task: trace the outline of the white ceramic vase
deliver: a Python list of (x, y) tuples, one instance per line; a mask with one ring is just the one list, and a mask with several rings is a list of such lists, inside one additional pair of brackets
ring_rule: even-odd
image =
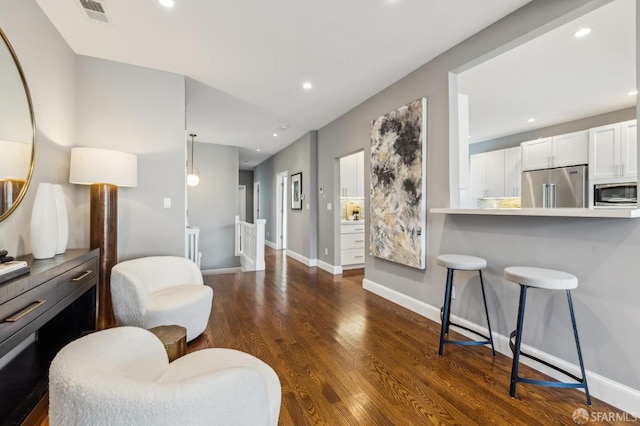
[(58, 243), (58, 219), (53, 185), (49, 183), (40, 183), (37, 189), (32, 211), (30, 231), (31, 235), (31, 246), (32, 254), (35, 259), (45, 259), (55, 257)]
[(57, 217), (58, 228), (57, 239), (57, 245), (56, 254), (61, 254), (65, 252), (67, 247), (69, 226), (68, 223), (68, 215), (66, 203), (62, 185), (58, 184), (54, 184), (53, 187)]

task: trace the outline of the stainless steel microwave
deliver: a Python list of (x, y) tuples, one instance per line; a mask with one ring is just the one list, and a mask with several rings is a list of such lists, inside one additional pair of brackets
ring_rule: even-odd
[(599, 207), (637, 207), (637, 182), (627, 182), (625, 183), (620, 183), (598, 184), (594, 185), (594, 206)]

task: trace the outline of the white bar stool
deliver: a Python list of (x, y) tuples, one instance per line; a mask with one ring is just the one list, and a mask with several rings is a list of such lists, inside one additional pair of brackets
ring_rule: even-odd
[[(444, 345), (449, 343), (467, 346), (474, 346), (490, 344), (494, 358), (495, 352), (486, 300), (485, 292), (482, 275), (482, 269), (486, 268), (487, 264), (485, 259), (478, 257), (455, 254), (442, 254), (437, 257), (437, 264), (447, 268), (447, 277), (444, 300), (444, 304), (441, 310), (442, 320), (439, 350), (439, 356), (443, 356)], [(490, 336), (486, 336), (474, 330), (450, 321), (450, 308), (451, 306), (453, 274), (454, 270), (458, 270), (473, 271), (477, 270), (479, 274), (488, 329)], [(445, 335), (448, 335), (450, 324), (473, 333), (485, 339), (481, 341), (467, 340), (461, 341), (445, 339)]]
[[(574, 275), (560, 271), (531, 267), (517, 267), (508, 267), (504, 269), (504, 278), (520, 285), (520, 297), (516, 330), (510, 334), (510, 345), (513, 355), (510, 389), (510, 397), (515, 398), (517, 382), (521, 382), (543, 386), (562, 388), (581, 388), (585, 390), (587, 405), (591, 405), (591, 401), (587, 383), (584, 365), (579, 342), (578, 334), (570, 290), (578, 287), (578, 280)], [(552, 290), (565, 290), (566, 292), (575, 340), (582, 378), (576, 376), (560, 368), (529, 354), (521, 352), (522, 337), (527, 289), (536, 288)], [(570, 382), (548, 381), (518, 377), (519, 355), (530, 358), (575, 380), (576, 383)], [(515, 336), (515, 345), (512, 340)]]

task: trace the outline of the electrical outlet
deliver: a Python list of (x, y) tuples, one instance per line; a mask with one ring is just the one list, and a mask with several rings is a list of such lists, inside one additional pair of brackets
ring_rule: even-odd
[(166, 208), (171, 208), (172, 205), (171, 200), (172, 202), (171, 198), (165, 197), (163, 200), (163, 207)]
[(456, 297), (456, 293), (455, 286), (452, 286), (452, 299), (454, 299), (455, 301)]

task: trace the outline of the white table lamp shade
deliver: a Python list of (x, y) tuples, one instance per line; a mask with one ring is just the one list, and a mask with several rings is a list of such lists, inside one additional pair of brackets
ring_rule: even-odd
[(25, 180), (29, 174), (32, 152), (32, 144), (20, 142), (0, 140), (0, 180)]
[(137, 187), (137, 156), (127, 153), (117, 151), (93, 148), (88, 148), (78, 147), (71, 150), (71, 155), (70, 174), (69, 179), (70, 183), (92, 185), (90, 184), (101, 183), (111, 184), (124, 187)]

